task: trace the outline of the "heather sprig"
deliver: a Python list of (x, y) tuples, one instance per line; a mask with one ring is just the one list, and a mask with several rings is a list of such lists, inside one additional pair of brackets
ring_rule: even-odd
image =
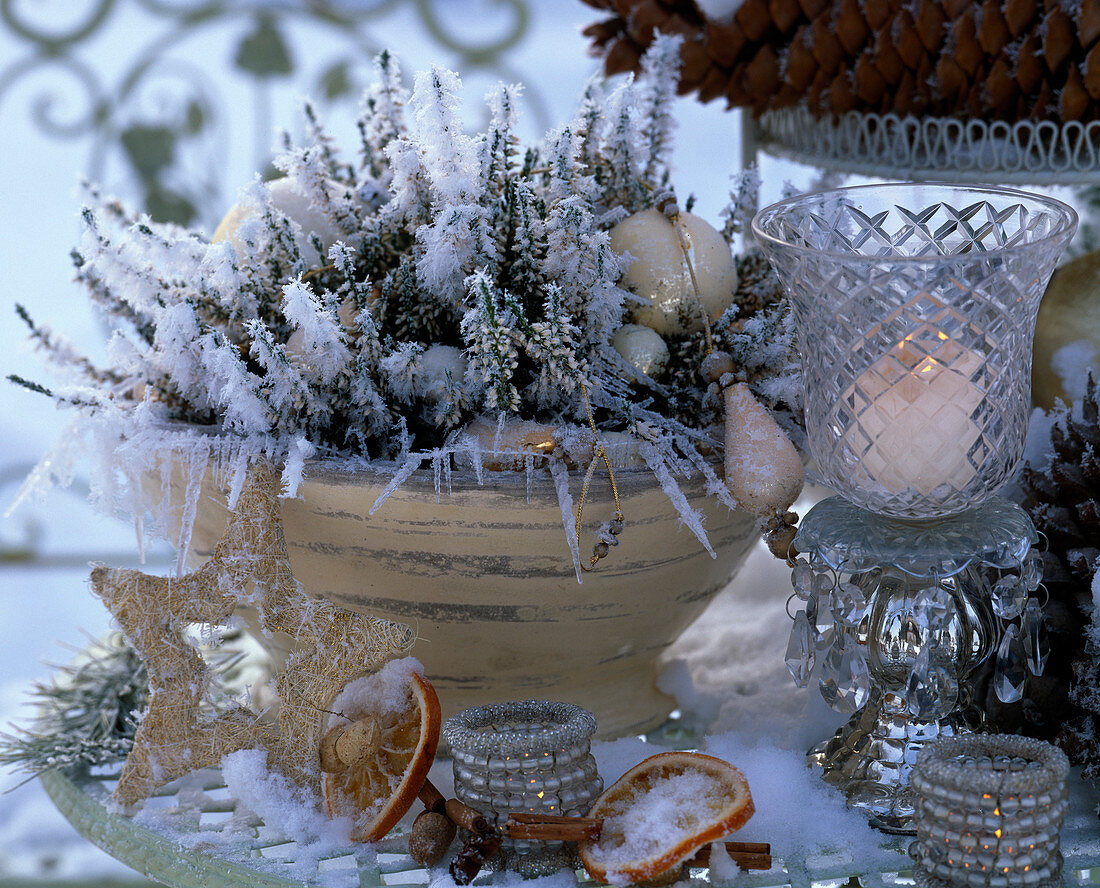
[[(344, 158), (313, 105), (306, 108), (306, 145), (289, 144), (275, 163), (284, 178), (248, 187), (213, 239), (136, 215), (88, 187), (83, 240), (73, 255), (78, 279), (116, 327), (102, 370), (20, 312), (34, 339), (69, 379), (60, 385), (28, 385), (81, 412), (107, 467), (125, 452), (125, 471), (133, 480), (181, 452), (283, 462), (287, 493), (293, 493), (305, 459), (318, 455), (408, 462), (410, 453), (446, 454), (462, 428), (483, 414), (567, 426), (587, 423), (587, 401), (598, 429), (635, 433), (639, 411), (659, 434), (650, 456), (671, 466), (683, 446), (713, 451), (719, 444), (720, 407), (696, 373), (707, 344), (691, 335), (670, 342), (672, 384), (662, 385), (627, 365), (610, 344), (637, 299), (618, 285), (628, 259), (612, 249), (608, 230), (628, 213), (652, 207), (670, 186), (671, 104), (679, 63), (679, 41), (660, 35), (649, 50), (644, 77), (613, 86), (590, 82), (576, 116), (535, 145), (523, 146), (515, 134), (522, 89), (501, 85), (487, 95), (488, 122), (483, 133), (468, 133), (458, 115), (460, 79), (441, 67), (420, 73), (407, 91), (394, 58), (385, 52), (376, 59), (377, 81), (361, 103), (355, 157)], [(797, 367), (791, 364), (793, 335), (776, 287), (737, 292), (723, 346), (735, 354), (751, 384), (775, 407), (797, 403)], [(748, 179), (735, 187), (726, 233), (742, 231), (754, 192)]]

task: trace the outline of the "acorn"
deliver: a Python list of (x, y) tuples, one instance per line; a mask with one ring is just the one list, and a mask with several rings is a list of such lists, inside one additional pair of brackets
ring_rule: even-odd
[(409, 841), (409, 854), (413, 861), (422, 866), (432, 866), (441, 860), (450, 846), (456, 834), (456, 824), (445, 815), (425, 809), (415, 819), (411, 829)]
[(337, 773), (345, 769), (345, 765), (340, 759), (336, 752), (336, 742), (345, 730), (345, 726), (339, 725), (328, 730), (321, 740), (319, 750), (320, 768), (323, 773)]

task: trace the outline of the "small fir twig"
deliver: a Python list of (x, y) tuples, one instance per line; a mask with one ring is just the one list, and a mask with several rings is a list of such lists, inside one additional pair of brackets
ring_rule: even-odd
[(10, 381), (30, 391), (53, 398), (54, 394), (52, 390), (36, 382), (24, 378), (16, 374), (9, 374), (7, 378)]
[(93, 644), (87, 653), (88, 659), (73, 665), (61, 666), (53, 683), (36, 685), (31, 692), (39, 710), (37, 719), (30, 728), (15, 728), (15, 733), (0, 733), (0, 765), (9, 765), (29, 775), (28, 780), (49, 770), (106, 765), (124, 760), (132, 747), (136, 717), (145, 707), (149, 692), (145, 667), (136, 653), (119, 635), (110, 640)]

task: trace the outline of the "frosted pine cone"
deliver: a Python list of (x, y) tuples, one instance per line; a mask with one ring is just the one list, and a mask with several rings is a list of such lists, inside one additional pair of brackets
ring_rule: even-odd
[(683, 35), (681, 93), (696, 92), (703, 102), (724, 98), (730, 107), (749, 107), (756, 114), (800, 103), (820, 117), (852, 111), (962, 117), (990, 120), (1085, 120), (1100, 116), (1100, 0), (903, 0), (744, 0), (729, 19), (709, 20), (691, 0), (583, 0), (611, 16), (586, 28), (595, 52), (604, 56), (608, 74), (638, 69), (638, 59), (657, 31)]
[(1100, 760), (1095, 728), (1100, 714), (1100, 704), (1094, 713), (1082, 704), (1080, 689), (1094, 684), (1100, 664), (1086, 654), (1087, 628), (1092, 610), (1091, 582), (1100, 556), (1100, 424), (1096, 384), (1090, 377), (1085, 395), (1075, 414), (1067, 408), (1056, 413), (1051, 438), (1054, 453), (1049, 467), (1041, 471), (1027, 466), (1023, 479), (1025, 505), (1037, 529), (1047, 537), (1048, 549), (1044, 556), (1044, 584), (1050, 595), (1043, 611), (1052, 651), (1042, 678), (1031, 678), (1023, 704), (999, 705), (991, 693), (987, 700), (988, 715), (998, 729), (1024, 732), (1056, 740), (1075, 758)]

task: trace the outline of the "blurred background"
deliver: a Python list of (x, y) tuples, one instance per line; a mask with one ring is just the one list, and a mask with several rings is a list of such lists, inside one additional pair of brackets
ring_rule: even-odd
[[(4, 0), (0, 7), (0, 295), (0, 377), (16, 374), (50, 385), (49, 372), (29, 347), (14, 305), (95, 357), (103, 348), (105, 328), (73, 281), (69, 253), (79, 238), (80, 183), (87, 178), (160, 219), (212, 230), (242, 187), (268, 167), (278, 131), (301, 132), (300, 100), (312, 97), (339, 143), (353, 144), (355, 110), (375, 53), (386, 47), (397, 54), (407, 74), (436, 62), (461, 72), (465, 88), (465, 117), (473, 128), (484, 123), (483, 95), (496, 80), (525, 83), (522, 135), (530, 141), (569, 117), (586, 80), (599, 68), (579, 30), (599, 16), (577, 0), (343, 0), (288, 2), (197, 0)], [(133, 528), (94, 512), (86, 503), (87, 481), (77, 476), (70, 487), (26, 502), (0, 519), (0, 731), (32, 717), (27, 690), (88, 640), (109, 629), (107, 613), (85, 588), (90, 560), (130, 566), (138, 560)], [(134, 883), (137, 876), (74, 834), (34, 781), (19, 786), (21, 775), (0, 771), (0, 886)], [(742, 165), (738, 115), (680, 99), (676, 183), (681, 199), (694, 193), (697, 213), (715, 222), (728, 197), (729, 177)], [(45, 399), (5, 381), (0, 384), (0, 512), (8, 511), (27, 473), (64, 431), (68, 417)], [(784, 178), (800, 175), (788, 164), (765, 170), (766, 197), (777, 197)], [(163, 545), (146, 553), (150, 570), (167, 570), (171, 551)]]

